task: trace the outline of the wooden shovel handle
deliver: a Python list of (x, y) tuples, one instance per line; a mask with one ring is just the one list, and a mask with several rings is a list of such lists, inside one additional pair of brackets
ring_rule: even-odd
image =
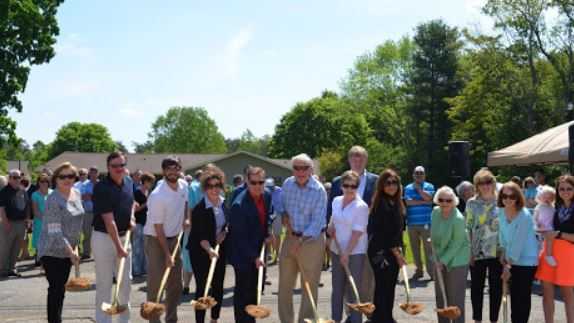
[[(262, 289), (263, 284), (263, 280), (264, 266), (260, 266), (258, 269), (258, 275), (257, 296), (257, 301), (256, 305), (260, 305)], [(262, 263), (264, 263), (265, 257), (265, 242), (263, 242), (263, 247), (262, 245), (260, 256), (259, 258)]]
[[(156, 303), (160, 303), (163, 292), (171, 271), (171, 267), (167, 267), (164, 272), (157, 295), (156, 299)], [(183, 231), (178, 235), (176, 244), (173, 251), (171, 255), (171, 259), (174, 264), (175, 262), (175, 258), (179, 249), (181, 240), (183, 233)]]
[(217, 262), (219, 258), (219, 254), (220, 246), (221, 245), (217, 244), (214, 251), (218, 256), (211, 259), (207, 280), (203, 297), (207, 297), (209, 294), (209, 289), (211, 288), (211, 284), (213, 277), (216, 265)]
[[(353, 277), (347, 264), (342, 264), (341, 262), (341, 264), (345, 271), (348, 279), (351, 286), (356, 299), (357, 303), (360, 303), (360, 299), (359, 292)], [(342, 253), (342, 250), (338, 241), (335, 237), (333, 240), (339, 253), (339, 257)]]
[[(114, 294), (113, 303), (117, 304), (118, 302), (119, 296), (119, 292), (122, 281), (123, 280), (126, 257), (122, 257), (119, 264), (118, 269), (116, 276), (117, 281)], [(127, 251), (129, 247), (130, 243), (131, 234), (131, 230), (128, 230), (125, 236), (124, 247), (125, 250)]]

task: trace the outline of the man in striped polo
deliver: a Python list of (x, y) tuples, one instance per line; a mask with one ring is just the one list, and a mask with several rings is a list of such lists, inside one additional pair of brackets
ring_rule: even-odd
[(411, 279), (419, 279), (424, 277), (421, 253), (421, 244), (423, 245), (426, 261), (426, 268), (431, 280), (433, 279), (433, 268), (430, 241), (429, 243), (430, 234), (431, 214), (433, 206), (432, 198), (435, 192), (435, 188), (432, 184), (425, 181), (426, 177), (424, 166), (417, 166), (414, 170), (413, 174), (414, 182), (406, 186), (404, 190), (404, 197), (407, 207), (407, 226), (412, 253), (415, 261), (416, 271)]

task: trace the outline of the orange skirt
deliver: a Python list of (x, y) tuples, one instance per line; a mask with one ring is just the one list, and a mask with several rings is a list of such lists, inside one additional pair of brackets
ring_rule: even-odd
[(540, 257), (539, 265), (537, 270), (536, 277), (539, 281), (549, 282), (555, 285), (560, 286), (574, 287), (574, 243), (560, 239), (555, 239), (553, 245), (553, 256), (556, 260), (557, 266), (553, 267), (548, 264), (545, 259), (546, 253), (546, 243), (544, 243), (544, 247), (541, 252)]

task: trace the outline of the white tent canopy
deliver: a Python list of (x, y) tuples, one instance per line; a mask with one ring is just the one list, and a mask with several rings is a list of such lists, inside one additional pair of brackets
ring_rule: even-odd
[(570, 121), (533, 136), (515, 144), (493, 152), (488, 153), (488, 157), (487, 166), (509, 166), (513, 165), (520, 166), (524, 166), (534, 164), (549, 164), (568, 163), (569, 139), (569, 126), (574, 124), (574, 121)]

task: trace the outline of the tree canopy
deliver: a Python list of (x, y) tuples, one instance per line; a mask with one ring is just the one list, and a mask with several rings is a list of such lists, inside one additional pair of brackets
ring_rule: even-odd
[(172, 107), (163, 115), (157, 118), (152, 125), (152, 131), (148, 134), (150, 141), (141, 147), (157, 153), (225, 153), (227, 149), (223, 135), (219, 131), (217, 126), (214, 120), (210, 118), (206, 109), (199, 107)]
[(14, 109), (20, 113), (23, 107), (19, 95), (24, 92), (32, 65), (37, 65), (49, 62), (54, 55), (54, 46), (59, 30), (56, 18), (57, 8), (64, 0), (7, 0), (0, 2), (0, 81), (0, 131), (0, 144), (8, 138), (15, 139), (15, 122), (8, 117), (8, 109)]
[(52, 158), (66, 151), (83, 152), (111, 152), (117, 148), (116, 142), (111, 137), (106, 127), (102, 125), (94, 123), (89, 123), (71, 122), (61, 127), (57, 132), (55, 140), (51, 143), (50, 148), (49, 158)]

